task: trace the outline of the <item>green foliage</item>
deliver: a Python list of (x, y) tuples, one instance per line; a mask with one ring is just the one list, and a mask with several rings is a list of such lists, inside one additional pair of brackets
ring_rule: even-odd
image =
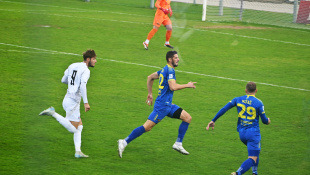
[[(150, 66), (161, 67), (165, 66), (165, 55), (169, 48), (163, 47), (165, 39), (165, 30), (162, 26), (151, 41), (148, 52), (141, 46), (151, 28), (155, 11), (149, 8), (149, 1), (97, 0), (86, 3), (81, 0), (49, 0), (21, 1), (0, 1), (1, 7), (0, 13), (1, 29), (0, 49), (2, 53), (0, 75), (0, 95), (2, 100), (0, 120), (0, 174), (214, 174), (223, 175), (236, 170), (247, 157), (246, 147), (240, 142), (236, 127), (237, 117), (236, 110), (232, 109), (216, 122), (215, 131), (206, 131), (205, 127), (221, 107), (234, 97), (243, 95), (246, 81), (258, 82), (258, 98), (264, 102), (267, 117), (271, 117), (271, 126), (261, 124), (262, 142), (259, 169), (260, 174), (310, 174), (309, 116), (310, 96), (309, 58), (310, 36), (309, 31), (233, 22), (229, 23), (210, 23), (200, 22), (201, 14), (195, 10), (201, 10), (201, 6), (188, 4), (172, 3), (175, 12), (172, 20), (174, 28), (171, 43), (179, 53), (181, 60), (176, 74), (178, 83), (183, 84), (189, 81), (197, 81), (197, 89), (186, 89), (175, 92), (174, 102), (190, 113), (193, 119), (184, 140), (184, 146), (190, 153), (189, 157), (172, 150), (180, 121), (166, 118), (150, 132), (143, 135), (128, 145), (121, 160), (117, 153), (117, 140), (126, 137), (132, 130), (145, 122), (152, 108), (144, 104), (147, 96), (146, 77), (159, 69)], [(96, 50), (98, 61), (95, 68), (91, 69), (91, 77), (88, 83), (88, 96), (91, 109), (88, 113), (81, 111), (84, 127), (82, 135), (82, 150), (91, 157), (87, 159), (75, 159), (72, 135), (51, 117), (37, 115), (52, 104), (60, 114), (65, 115), (62, 106), (62, 100), (66, 92), (66, 86), (60, 82), (63, 72), (70, 63), (82, 61), (82, 56), (76, 56), (89, 48)], [(154, 98), (157, 90), (154, 84)]]

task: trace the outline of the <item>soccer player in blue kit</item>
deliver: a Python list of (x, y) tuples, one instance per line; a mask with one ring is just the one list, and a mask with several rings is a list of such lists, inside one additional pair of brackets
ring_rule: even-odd
[(122, 158), (122, 154), (128, 144), (133, 140), (140, 136), (144, 133), (149, 131), (166, 116), (182, 120), (182, 122), (179, 127), (178, 137), (176, 141), (173, 146), (173, 149), (183, 154), (188, 155), (189, 153), (183, 148), (182, 143), (184, 137), (192, 118), (189, 113), (184, 110), (178, 106), (174, 104), (172, 104), (172, 100), (174, 91), (179, 90), (186, 88), (196, 88), (194, 84), (197, 82), (189, 82), (186, 84), (176, 84), (175, 69), (178, 65), (179, 59), (178, 55), (176, 51), (168, 51), (166, 55), (167, 65), (163, 69), (153, 73), (147, 77), (147, 84), (148, 94), (146, 102), (148, 105), (152, 105), (153, 101), (152, 93), (152, 89), (153, 83), (155, 79), (159, 79), (159, 86), (158, 97), (157, 97), (154, 105), (154, 109), (149, 116), (147, 121), (143, 125), (138, 127), (132, 131), (130, 135), (124, 139), (118, 139), (118, 151), (120, 158)]
[(221, 109), (207, 126), (206, 128), (208, 131), (211, 126), (213, 131), (215, 125), (215, 121), (225, 113), (225, 112), (234, 107), (237, 106), (238, 117), (237, 130), (239, 133), (240, 140), (247, 146), (248, 152), (248, 159), (243, 162), (241, 166), (236, 172), (232, 172), (231, 175), (239, 175), (243, 174), (247, 171), (252, 167), (253, 175), (257, 175), (257, 169), (259, 161), (259, 156), (261, 148), (260, 142), (261, 138), (259, 124), (259, 115), (264, 124), (270, 124), (270, 119), (266, 117), (263, 103), (258, 98), (254, 97), (257, 92), (256, 83), (252, 82), (248, 82), (245, 89), (246, 95), (239, 97), (237, 97), (232, 100)]

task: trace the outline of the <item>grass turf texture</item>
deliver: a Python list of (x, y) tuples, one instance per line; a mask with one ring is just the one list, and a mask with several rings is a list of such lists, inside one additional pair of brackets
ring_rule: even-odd
[[(180, 65), (176, 70), (184, 71), (176, 73), (178, 83), (197, 82), (197, 89), (187, 89), (175, 92), (173, 101), (192, 115), (193, 119), (184, 140), (184, 146), (191, 154), (187, 157), (172, 150), (180, 121), (166, 118), (150, 132), (143, 135), (128, 146), (120, 159), (117, 153), (117, 140), (125, 137), (135, 128), (143, 124), (153, 108), (144, 104), (147, 95), (146, 76), (159, 69), (138, 64), (160, 67), (165, 66), (165, 53), (169, 50), (163, 46), (165, 39), (165, 28), (160, 28), (150, 43), (148, 52), (144, 50), (142, 44), (152, 27), (153, 16), (155, 11), (149, 8), (149, 1), (141, 1), (109, 0), (86, 3), (76, 0), (64, 1), (23, 1), (19, 1), (0, 1), (1, 8), (0, 13), (1, 29), (0, 48), (2, 52), (0, 75), (0, 95), (2, 99), (0, 123), (0, 174), (174, 174), (227, 174), (236, 170), (247, 157), (246, 147), (240, 142), (236, 128), (237, 117), (236, 109), (232, 109), (218, 120), (214, 131), (205, 131), (205, 127), (219, 109), (234, 97), (243, 95), (246, 82), (206, 76), (210, 75), (304, 89), (308, 91), (258, 84), (258, 96), (264, 103), (267, 116), (271, 118), (271, 125), (267, 126), (261, 123), (262, 145), (259, 168), (259, 174), (310, 174), (309, 109), (310, 104), (309, 87), (309, 64), (310, 31), (242, 23), (210, 23), (200, 22), (202, 6), (177, 3), (171, 3), (174, 10), (173, 24), (174, 28), (171, 43), (179, 51)], [(66, 91), (66, 85), (60, 83), (63, 72), (69, 64), (81, 61), (83, 57), (64, 53), (80, 54), (88, 48), (94, 49), (99, 57), (95, 68), (91, 70), (91, 77), (88, 83), (88, 95), (91, 111), (87, 113), (81, 112), (84, 125), (82, 136), (82, 150), (91, 157), (84, 159), (74, 159), (73, 136), (51, 117), (37, 115), (52, 104), (60, 114), (65, 115), (61, 103)], [(266, 29), (233, 29), (221, 27), (209, 29), (210, 26), (219, 26), (266, 27)], [(185, 72), (196, 72), (204, 75), (191, 74)], [(156, 97), (156, 84), (152, 95)], [(38, 50), (32, 48), (47, 49)]]

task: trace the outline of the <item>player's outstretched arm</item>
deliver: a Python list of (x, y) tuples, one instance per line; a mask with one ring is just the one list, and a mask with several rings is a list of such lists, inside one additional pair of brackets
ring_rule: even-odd
[(198, 82), (191, 82), (191, 81), (187, 83), (187, 88), (196, 88), (195, 84)]
[(168, 82), (170, 90), (173, 91), (182, 90), (180, 89), (189, 88), (196, 88), (195, 83), (197, 82), (189, 82), (186, 84), (177, 84), (175, 80), (169, 80)]
[(210, 130), (209, 129), (211, 126), (213, 131), (214, 130), (215, 124), (216, 123), (212, 121), (210, 122), (209, 122), (208, 126), (207, 124), (206, 130)]
[(210, 130), (209, 129), (211, 126), (213, 131), (215, 124), (216, 120), (222, 116), (224, 114), (230, 109), (235, 106), (234, 103), (230, 102), (226, 104), (215, 116), (209, 123), (206, 128), (206, 130)]

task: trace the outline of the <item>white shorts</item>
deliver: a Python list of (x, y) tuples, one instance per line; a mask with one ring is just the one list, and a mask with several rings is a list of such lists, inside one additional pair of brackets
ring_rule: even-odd
[(68, 121), (79, 122), (80, 120), (80, 100), (78, 101), (71, 98), (65, 97), (63, 101), (63, 107), (66, 112), (66, 119), (70, 120)]

